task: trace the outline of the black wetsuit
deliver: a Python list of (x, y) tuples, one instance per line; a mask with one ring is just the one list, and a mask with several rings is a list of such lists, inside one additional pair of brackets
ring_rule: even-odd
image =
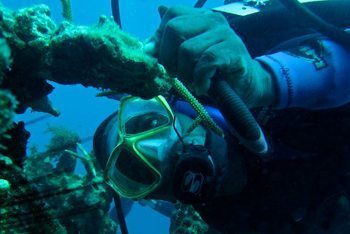
[(322, 111), (308, 111), (296, 109), (277, 111), (270, 111), (264, 114), (264, 118), (260, 118), (262, 126), (269, 136), (272, 149), (272, 160), (268, 162), (263, 162), (253, 155), (243, 150), (239, 152), (244, 154), (247, 171), (247, 182), (245, 188), (238, 195), (217, 198), (195, 207), (207, 223), (221, 232), (228, 233), (350, 233), (350, 204), (348, 195), (350, 191), (350, 105), (335, 109)]

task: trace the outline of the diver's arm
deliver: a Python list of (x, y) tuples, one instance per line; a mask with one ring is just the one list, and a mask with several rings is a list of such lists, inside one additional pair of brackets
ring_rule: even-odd
[(300, 47), (288, 52), (281, 52), (252, 59), (242, 40), (231, 28), (227, 21), (221, 14), (202, 9), (195, 9), (178, 6), (171, 8), (160, 8), (161, 23), (156, 33), (148, 43), (152, 45), (147, 47), (155, 49), (148, 52), (157, 57), (160, 63), (166, 67), (169, 73), (180, 78), (193, 91), (198, 95), (207, 95), (213, 78), (218, 71), (221, 77), (225, 79), (247, 105), (249, 107), (273, 106), (278, 108), (299, 107), (310, 109), (330, 108), (342, 105), (350, 101), (350, 79), (346, 79), (350, 69), (348, 65), (350, 57), (350, 52), (333, 42), (327, 40), (323, 41), (324, 46), (312, 48)]
[(350, 99), (350, 51), (331, 41), (324, 40), (309, 46), (301, 47), (291, 50), (263, 56), (255, 58), (260, 62), (273, 74), (275, 84), (277, 92), (277, 101), (276, 108), (298, 107), (310, 109), (323, 109), (336, 107), (348, 103)]

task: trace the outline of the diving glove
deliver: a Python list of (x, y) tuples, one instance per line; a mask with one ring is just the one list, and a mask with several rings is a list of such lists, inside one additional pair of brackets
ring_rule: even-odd
[(162, 19), (159, 27), (154, 36), (149, 40), (145, 46), (147, 52), (158, 58), (159, 62), (166, 67), (169, 73), (180, 78), (188, 87), (198, 95), (206, 95), (210, 87), (214, 74), (218, 71), (249, 107), (268, 106), (274, 103), (276, 92), (273, 83), (272, 76), (262, 66), (259, 62), (251, 58), (244, 44), (239, 37), (232, 29), (223, 15), (204, 9), (177, 6), (172, 8), (160, 7), (159, 12)]

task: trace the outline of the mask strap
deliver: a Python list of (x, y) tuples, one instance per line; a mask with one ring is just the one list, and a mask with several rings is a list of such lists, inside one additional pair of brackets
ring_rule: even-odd
[(182, 145), (184, 148), (184, 144), (185, 145), (183, 140), (177, 129), (175, 123), (176, 125), (176, 115), (174, 115), (174, 120), (172, 125), (173, 125), (174, 130)]

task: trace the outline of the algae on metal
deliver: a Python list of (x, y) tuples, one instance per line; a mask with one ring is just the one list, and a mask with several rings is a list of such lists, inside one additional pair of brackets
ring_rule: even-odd
[[(50, 212), (64, 228), (69, 233), (76, 233), (77, 231), (83, 233), (115, 233), (117, 227), (113, 220), (109, 218), (108, 212), (110, 204), (112, 200), (112, 194), (103, 180), (101, 169), (94, 160), (88, 166), (93, 166), (94, 168), (89, 168), (85, 165), (86, 175), (76, 174), (77, 159), (85, 156), (74, 157), (79, 154), (77, 145), (80, 141), (79, 136), (75, 133), (62, 127), (50, 127), (49, 130), (53, 135), (46, 151), (42, 152), (32, 149), (32, 154), (27, 158), (24, 168), (24, 172), (30, 181), (36, 181), (35, 185), (41, 195), (46, 195), (49, 191), (50, 195), (45, 197), (46, 206), (50, 208)], [(96, 174), (91, 174), (93, 170)]]
[[(80, 84), (113, 91), (120, 93), (126, 93), (146, 98), (150, 98), (160, 94), (167, 94), (171, 85), (187, 100), (191, 103), (197, 103), (194, 107), (202, 106), (187, 92), (183, 92), (183, 88), (179, 88), (179, 82), (171, 82), (175, 80), (169, 77), (164, 69), (158, 64), (156, 59), (145, 53), (143, 49), (143, 43), (122, 31), (111, 18), (101, 17), (97, 25), (92, 27), (82, 26), (76, 26), (66, 21), (57, 27), (50, 17), (50, 9), (44, 5), (39, 5), (12, 13), (13, 23), (6, 27), (9, 40), (15, 38), (15, 43), (8, 44), (15, 45), (13, 58), (13, 72), (9, 73), (8, 86), (13, 91), (20, 103), (18, 111), (23, 111), (29, 106), (36, 110), (43, 111), (55, 115), (59, 114), (45, 96), (52, 91), (53, 87), (45, 81), (50, 80), (63, 84)], [(214, 131), (222, 135), (222, 130), (218, 128), (203, 108), (194, 108), (199, 111), (199, 119)], [(19, 50), (16, 45), (22, 45)], [(36, 86), (32, 87), (35, 82)]]
[(13, 62), (10, 70), (6, 73), (2, 87), (11, 90), (19, 102), (18, 113), (22, 113), (30, 106), (37, 110), (53, 113), (49, 103), (43, 99), (54, 89), (46, 80), (51, 80), (63, 84), (77, 84), (128, 93), (144, 97), (150, 97), (167, 92), (169, 87), (164, 88), (164, 83), (157, 78), (159, 71), (156, 60), (143, 52), (143, 45), (140, 41), (121, 31), (111, 18), (101, 17), (98, 23), (93, 27), (81, 26), (76, 26), (66, 21), (58, 25), (52, 20), (49, 8), (44, 5), (37, 5), (14, 12), (0, 5), (0, 29), (12, 52), (12, 58)]
[[(26, 158), (23, 168), (15, 164), (12, 157), (0, 154), (0, 216), (0, 233), (29, 233), (34, 232), (59, 234), (80, 232), (85, 233), (115, 233), (117, 226), (109, 217), (108, 213), (112, 195), (107, 185), (103, 182), (102, 171), (90, 155), (91, 162), (88, 166), (95, 168), (86, 168), (86, 175), (76, 174), (77, 158), (70, 152), (75, 152), (78, 156), (77, 144), (81, 138), (75, 133), (61, 127), (50, 127), (49, 131), (53, 134), (45, 152), (40, 152), (32, 147), (32, 154)], [(92, 170), (96, 173), (91, 174)]]
[(36, 199), (40, 198), (40, 194), (33, 184), (29, 182), (21, 168), (14, 164), (10, 158), (0, 154), (0, 177), (3, 182), (8, 185), (7, 188), (3, 188), (0, 193), (0, 213), (1, 217), (0, 222), (0, 233), (27, 233), (36, 232), (40, 229), (42, 233), (46, 233), (63, 234), (67, 232), (65, 230), (50, 213), (42, 199)]
[(13, 118), (14, 118), (15, 110), (17, 106), (17, 102), (13, 95), (12, 95), (10, 91), (1, 89), (1, 85), (4, 78), (4, 71), (9, 67), (11, 62), (10, 55), (10, 49), (7, 44), (5, 40), (2, 38), (0, 38), (0, 149), (5, 147), (1, 144), (1, 142), (2, 138), (6, 137), (8, 137), (4, 135), (7, 130), (12, 126)]
[(45, 98), (54, 89), (48, 82), (38, 74), (41, 66), (40, 55), (44, 53), (47, 48), (46, 42), (55, 28), (55, 24), (49, 20), (47, 8), (25, 9), (14, 12), (0, 4), (0, 30), (4, 39), (9, 46), (11, 51), (11, 57), (12, 63), (6, 70), (3, 77), (3, 81), (0, 85), (0, 89), (6, 89), (11, 91), (18, 101), (17, 113), (23, 113), (33, 101), (37, 107), (41, 99)]
[(144, 97), (152, 97), (165, 91), (161, 84), (157, 83), (158, 68), (156, 59), (146, 55), (143, 51), (143, 44), (134, 38), (120, 30), (113, 20), (105, 17), (101, 17), (98, 24), (92, 27), (79, 26), (75, 26), (66, 22), (61, 24), (56, 34), (52, 37), (51, 42), (50, 51), (46, 61), (47, 65), (47, 69), (50, 73), (49, 79), (62, 84), (74, 84), (79, 83), (85, 86), (91, 86), (99, 88), (108, 89), (123, 93), (128, 93)]

